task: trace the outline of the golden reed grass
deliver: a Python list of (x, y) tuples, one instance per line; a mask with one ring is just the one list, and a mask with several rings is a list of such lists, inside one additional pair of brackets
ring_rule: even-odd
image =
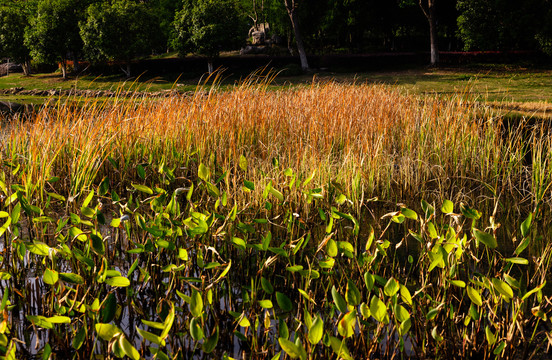
[[(275, 188), (286, 182), (282, 170), (290, 167), (303, 179), (315, 172), (313, 183), (323, 188), (331, 182), (340, 183), (347, 196), (361, 206), (362, 198), (373, 197), (397, 201), (415, 198), (465, 200), (482, 193), (475, 189), (490, 189), (491, 196), (497, 197), (506, 192), (524, 199), (532, 193), (531, 164), (524, 160), (533, 145), (522, 135), (527, 131), (521, 126), (505, 131), (499, 118), (491, 110), (468, 101), (460, 94), (448, 100), (410, 96), (390, 87), (361, 84), (345, 85), (332, 82), (275, 90), (252, 81), (224, 91), (202, 87), (192, 96), (172, 96), (160, 99), (144, 98), (138, 92), (133, 99), (88, 100), (79, 108), (68, 102), (46, 107), (28, 121), (13, 122), (4, 136), (2, 154), (5, 161), (20, 165), (25, 178), (37, 188), (43, 188), (50, 177), (56, 176), (61, 179), (55, 190), (72, 197), (108, 176), (113, 186), (123, 187), (141, 180), (136, 177), (136, 164), (149, 164), (149, 180), (155, 182), (154, 171), (162, 164), (175, 170), (175, 174), (184, 178), (193, 176), (199, 162), (226, 173), (225, 189), (232, 195), (239, 191), (245, 178), (252, 181), (271, 179)], [(246, 174), (237, 167), (240, 154), (250, 163)], [(263, 189), (256, 189), (250, 198), (235, 201), (258, 201)], [(542, 145), (547, 136), (542, 132), (531, 140)], [(273, 159), (278, 159), (279, 167), (275, 169)], [(546, 154), (541, 164), (548, 165)], [(546, 189), (548, 183), (538, 185)]]

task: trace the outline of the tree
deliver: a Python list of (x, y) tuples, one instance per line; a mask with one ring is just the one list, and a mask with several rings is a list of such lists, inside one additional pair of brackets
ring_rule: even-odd
[(151, 50), (151, 41), (152, 35), (159, 31), (155, 17), (143, 3), (138, 3), (127, 0), (117, 0), (110, 4), (98, 3), (89, 6), (86, 12), (86, 22), (81, 23), (80, 33), (84, 44), (84, 51), (88, 59), (93, 62), (98, 62), (108, 60), (123, 61), (127, 67), (122, 69), (126, 76), (130, 78), (131, 72), (130, 63), (136, 56)]
[(61, 63), (63, 79), (67, 78), (67, 60), (72, 53), (75, 60), (82, 47), (82, 42), (79, 33), (78, 23), (81, 16), (79, 12), (83, 5), (84, 0), (42, 0), (38, 5), (37, 15), (31, 19), (29, 28), (28, 26), (25, 33), (25, 44), (31, 51), (32, 58), (40, 62), (53, 64), (57, 62)]
[(546, 5), (546, 1), (538, 0), (458, 0), (457, 5), (460, 14), (457, 20), (459, 36), (464, 43), (465, 50), (487, 50), (534, 49), (538, 47), (536, 35), (540, 33), (540, 29), (544, 29), (548, 23), (546, 8), (551, 4)]
[(176, 14), (174, 23), (175, 29), (175, 37), (174, 46), (182, 55), (191, 52), (207, 57), (209, 74), (213, 72), (213, 61), (222, 51), (235, 49), (241, 45), (246, 35), (246, 25), (238, 6), (234, 0), (189, 0), (184, 3), (183, 8)]
[(298, 10), (299, 4), (299, 0), (283, 0), (286, 9), (291, 22), (295, 37), (297, 48), (299, 55), (301, 64), (301, 68), (305, 71), (309, 69), (309, 67), (305, 49), (299, 21)]
[(0, 7), (0, 57), (7, 57), (16, 62), (21, 64), (24, 74), (29, 76), (30, 72), (30, 51), (24, 42), (24, 38), (25, 28), (28, 24), (27, 18), (21, 10), (14, 7)]
[(436, 0), (419, 0), (419, 5), (423, 12), (429, 24), (430, 38), (430, 64), (433, 66), (439, 64), (438, 36), (437, 28), (436, 11), (435, 6)]

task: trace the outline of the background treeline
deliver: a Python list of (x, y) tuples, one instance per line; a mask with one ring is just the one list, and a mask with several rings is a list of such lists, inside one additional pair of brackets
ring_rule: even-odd
[(0, 7), (0, 57), (23, 64), (24, 73), (30, 73), (31, 60), (37, 64), (61, 64), (62, 72), (66, 77), (68, 59), (77, 72), (81, 60), (97, 63), (112, 61), (120, 62), (123, 71), (130, 77), (130, 62), (136, 58), (178, 51), (182, 56), (191, 53), (205, 56), (212, 71), (212, 60), (225, 50), (238, 50), (247, 45), (253, 27), (266, 29), (261, 25), (268, 24), (266, 52), (274, 54), (299, 54), (302, 68), (308, 68), (306, 54), (343, 54), (379, 52), (426, 51), (432, 50), (431, 63), (439, 62), (438, 51), (483, 50), (525, 50), (552, 53), (552, 0), (243, 0), (2, 0)]

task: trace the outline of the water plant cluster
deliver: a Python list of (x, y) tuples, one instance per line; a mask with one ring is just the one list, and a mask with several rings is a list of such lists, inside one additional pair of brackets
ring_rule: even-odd
[(26, 121), (14, 121), (2, 136), (0, 184), (1, 292), (0, 353), (7, 359), (39, 355), (43, 358), (212, 358), (429, 358), (438, 357), (517, 358), (542, 356), (551, 344), (549, 279), (552, 246), (548, 240), (550, 176), (546, 127), (506, 129), (489, 111), (460, 96), (449, 101), (414, 98), (380, 86), (326, 84), (271, 92), (265, 84), (246, 83), (224, 92), (201, 88), (192, 98), (140, 99), (112, 103), (95, 100), (79, 109), (65, 104), (42, 110)]

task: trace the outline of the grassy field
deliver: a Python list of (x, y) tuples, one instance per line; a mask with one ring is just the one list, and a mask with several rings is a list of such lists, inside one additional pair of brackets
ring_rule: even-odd
[(552, 227), (552, 156), (548, 121), (505, 123), (498, 111), (475, 100), (473, 94), (427, 94), (400, 86), (370, 84), (365, 80), (315, 81), (297, 78), (292, 87), (282, 78), (280, 86), (255, 77), (233, 87), (199, 87), (193, 96), (173, 96), (152, 101), (137, 94), (134, 99), (88, 99), (78, 108), (62, 101), (27, 118), (13, 119), (4, 129), (0, 151), (0, 171), (2, 255), (0, 261), (1, 304), (0, 353), (13, 356), (68, 354), (77, 359), (103, 354), (133, 358), (158, 358), (353, 359), (370, 354), (376, 358), (545, 358), (552, 341), (550, 329), (552, 244), (549, 240)]
[[(314, 80), (322, 82), (333, 81), (346, 84), (357, 83), (384, 84), (396, 86), (402, 90), (412, 94), (450, 96), (460, 93), (469, 94), (473, 99), (512, 111), (519, 111), (528, 116), (548, 117), (552, 108), (552, 75), (550, 70), (532, 70), (519, 67), (496, 66), (489, 68), (483, 67), (477, 68), (428, 69), (424, 68), (392, 72), (381, 72), (349, 74), (324, 72), (291, 77), (277, 77), (272, 85), (276, 88), (292, 85), (309, 84)], [(125, 81), (118, 75), (94, 77), (88, 75), (67, 80), (62, 80), (58, 74), (41, 74), (25, 77), (20, 74), (15, 74), (8, 77), (0, 77), (0, 90), (18, 87), (43, 90), (56, 89), (69, 89), (114, 90), (122, 86), (124, 89), (159, 91), (174, 88), (185, 91), (193, 91), (200, 80), (199, 78), (183, 80), (179, 79), (177, 73), (173, 76), (152, 78), (145, 75), (141, 78)], [(13, 101), (41, 102), (43, 98), (13, 97)], [(229, 74), (222, 85), (232, 85), (241, 80)]]

